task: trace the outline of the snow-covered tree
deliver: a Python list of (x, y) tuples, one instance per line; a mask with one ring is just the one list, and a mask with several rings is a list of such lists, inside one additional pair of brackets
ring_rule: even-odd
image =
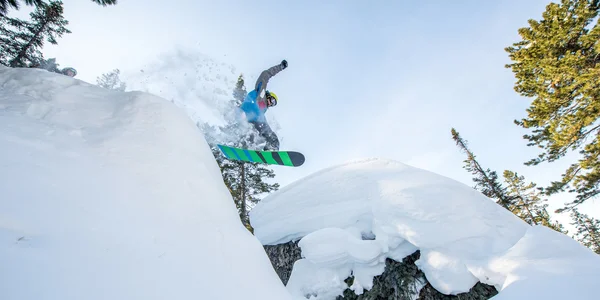
[(260, 201), (262, 195), (276, 190), (280, 187), (278, 183), (270, 183), (266, 181), (275, 177), (274, 171), (262, 164), (239, 161), (233, 161), (226, 159), (216, 145), (218, 143), (226, 143), (231, 146), (251, 149), (256, 148), (259, 141), (256, 133), (236, 121), (235, 117), (231, 115), (234, 110), (243, 100), (246, 95), (243, 76), (240, 75), (233, 93), (233, 98), (230, 103), (232, 110), (226, 113), (224, 117), (227, 122), (225, 125), (217, 127), (206, 124), (198, 125), (203, 131), (207, 141), (211, 147), (216, 160), (220, 168), (224, 181), (230, 192), (233, 198), (239, 213), (242, 223), (251, 231), (253, 230), (250, 224), (248, 214), (250, 210), (256, 203)]
[(30, 14), (31, 20), (25, 21), (1, 16), (3, 28), (0, 32), (0, 52), (2, 52), (2, 63), (11, 67), (28, 67), (34, 65), (38, 65), (44, 60), (41, 51), (46, 40), (52, 44), (57, 44), (57, 39), (66, 33), (71, 33), (66, 27), (68, 21), (63, 18), (63, 7), (61, 1), (53, 1), (48, 4), (41, 4)]
[(97, 80), (97, 85), (108, 89), (116, 90), (121, 91), (125, 91), (126, 87), (126, 86), (125, 82), (121, 81), (119, 77), (120, 73), (120, 69), (115, 69), (111, 71), (111, 72), (103, 74), (99, 77), (97, 77), (96, 82)]

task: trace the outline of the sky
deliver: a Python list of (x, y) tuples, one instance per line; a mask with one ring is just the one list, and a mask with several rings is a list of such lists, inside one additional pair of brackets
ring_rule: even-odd
[[(94, 83), (97, 76), (112, 69), (134, 70), (161, 59), (161, 55), (183, 48), (194, 49), (217, 60), (235, 66), (236, 70), (246, 74), (251, 86), (261, 71), (286, 59), (290, 66), (271, 80), (268, 87), (279, 95), (279, 105), (267, 112), (278, 121), (281, 149), (301, 151), (308, 159), (302, 168), (275, 167), (278, 182), (283, 186), (324, 168), (352, 160), (373, 157), (393, 159), (449, 177), (472, 186), (471, 175), (462, 168), (465, 157), (453, 142), (450, 131), (454, 126), (467, 141), (482, 165), (498, 172), (510, 169), (541, 185), (557, 179), (570, 162), (566, 160), (529, 168), (522, 164), (539, 153), (521, 137), (527, 133), (512, 122), (523, 117), (531, 100), (518, 95), (514, 90), (515, 75), (504, 65), (510, 62), (504, 48), (520, 40), (517, 29), (527, 25), (527, 19), (540, 19), (548, 0), (460, 1), (280, 1), (269, 0), (229, 1), (180, 0), (176, 1), (120, 0), (116, 6), (101, 7), (91, 1), (64, 0), (65, 15), (72, 33), (61, 38), (57, 46), (49, 45), (44, 50), (45, 57), (56, 57), (61, 66), (74, 66), (78, 71), (78, 79)], [(589, 200), (582, 210), (600, 218), (598, 200)], [(572, 195), (560, 195), (551, 199), (550, 208), (556, 208), (571, 200)], [(13, 14), (27, 14), (27, 8)]]

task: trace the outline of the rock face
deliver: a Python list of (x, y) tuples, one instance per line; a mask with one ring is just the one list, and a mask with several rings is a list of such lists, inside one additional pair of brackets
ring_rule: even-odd
[[(343, 296), (337, 296), (338, 300), (381, 300), (385, 299), (396, 300), (448, 300), (452, 299), (471, 300), (480, 300), (489, 299), (498, 293), (494, 287), (478, 282), (469, 292), (456, 295), (444, 295), (433, 288), (428, 282), (423, 272), (419, 270), (414, 262), (420, 258), (420, 252), (416, 251), (399, 262), (387, 258), (385, 271), (380, 275), (374, 278), (373, 288), (369, 290), (365, 290), (363, 294), (357, 296), (352, 290), (348, 289), (344, 291)], [(292, 241), (284, 244), (264, 246), (266, 252), (269, 257), (274, 268), (285, 286), (290, 278), (294, 262), (301, 258), (301, 250), (298, 246), (298, 241)], [(352, 285), (353, 278), (351, 277), (346, 280), (348, 286)]]
[(445, 295), (440, 293), (432, 287), (429, 283), (422, 288), (417, 299), (422, 300), (450, 300), (454, 299), (459, 300), (478, 300), (489, 299), (498, 294), (497, 290), (492, 286), (488, 285), (478, 282), (470, 291), (465, 293), (461, 293), (457, 295)]
[(276, 272), (280, 278), (284, 285), (286, 285), (290, 277), (293, 267), (295, 261), (301, 259), (301, 250), (298, 246), (298, 241), (291, 241), (287, 243), (283, 244), (275, 245), (270, 245), (264, 246), (266, 252)]

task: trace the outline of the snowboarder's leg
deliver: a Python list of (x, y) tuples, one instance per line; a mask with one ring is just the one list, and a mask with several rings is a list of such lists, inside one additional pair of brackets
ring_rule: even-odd
[(276, 135), (267, 123), (253, 122), (251, 122), (252, 124), (262, 137), (265, 138), (266, 142), (267, 142), (264, 148), (264, 150), (273, 150), (278, 151), (279, 149), (279, 141), (277, 136)]

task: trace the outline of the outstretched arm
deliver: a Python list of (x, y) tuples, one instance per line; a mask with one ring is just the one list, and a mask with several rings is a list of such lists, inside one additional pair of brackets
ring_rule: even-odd
[(269, 69), (263, 71), (258, 78), (256, 84), (255, 83), (255, 88), (258, 92), (259, 97), (266, 88), (269, 80), (278, 73), (285, 69), (288, 65), (286, 60), (284, 60), (279, 64), (269, 68)]

